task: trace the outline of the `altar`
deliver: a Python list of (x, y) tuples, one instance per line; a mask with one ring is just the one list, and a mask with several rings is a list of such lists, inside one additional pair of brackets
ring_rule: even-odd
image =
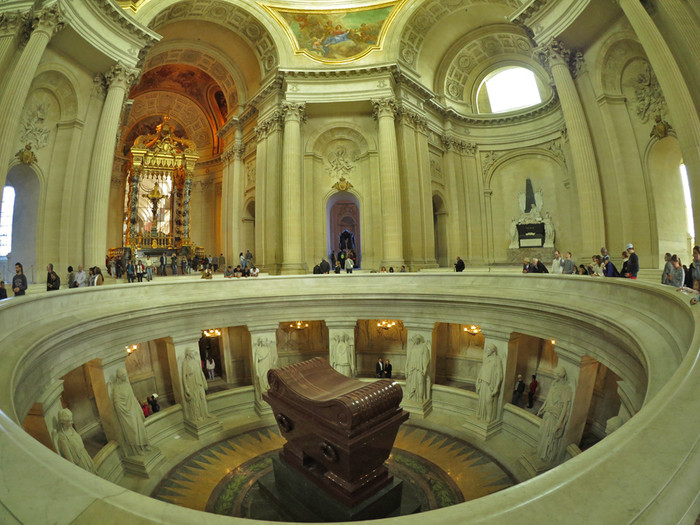
[(182, 254), (188, 254), (197, 251), (191, 238), (190, 205), (193, 171), (199, 156), (193, 141), (175, 135), (173, 126), (169, 122), (170, 118), (166, 115), (154, 134), (139, 135), (130, 149), (125, 200), (125, 221), (123, 231), (123, 248), (126, 253), (160, 254), (165, 251), (176, 251)]

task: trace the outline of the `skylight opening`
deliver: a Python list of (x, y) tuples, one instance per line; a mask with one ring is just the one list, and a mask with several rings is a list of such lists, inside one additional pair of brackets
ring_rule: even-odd
[(15, 189), (11, 186), (5, 186), (2, 193), (2, 201), (0, 215), (0, 256), (6, 256), (11, 252), (13, 219), (15, 199)]
[(501, 113), (533, 106), (542, 102), (534, 73), (527, 69), (520, 67), (515, 67), (501, 70), (484, 80), (486, 87), (492, 113)]

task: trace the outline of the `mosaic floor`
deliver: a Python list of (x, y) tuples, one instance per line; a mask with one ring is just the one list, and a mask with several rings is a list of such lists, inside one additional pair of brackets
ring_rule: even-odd
[[(257, 483), (259, 479), (272, 477), (271, 456), (277, 453), (285, 442), (275, 426), (239, 435), (212, 445), (191, 456), (174, 468), (153, 491), (152, 497), (181, 506), (225, 515), (268, 520), (285, 520), (261, 496)], [(421, 512), (475, 499), (514, 485), (512, 477), (492, 459), (465, 442), (434, 431), (403, 424), (400, 430), (388, 462), (389, 469), (395, 477), (404, 481), (404, 496), (421, 503)]]

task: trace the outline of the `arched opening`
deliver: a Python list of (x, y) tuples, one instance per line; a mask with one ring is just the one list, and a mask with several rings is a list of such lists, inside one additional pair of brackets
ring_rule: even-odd
[(333, 251), (337, 253), (343, 250), (353, 250), (356, 256), (355, 267), (359, 268), (361, 264), (361, 242), (360, 211), (359, 202), (355, 196), (348, 192), (338, 192), (329, 199), (327, 211), (327, 230), (328, 234), (327, 245), (327, 250), (329, 254)]
[(648, 159), (648, 168), (653, 187), (654, 203), (656, 209), (658, 234), (658, 249), (659, 253), (685, 254), (691, 251), (691, 241), (687, 223), (686, 208), (684, 198), (683, 184), (680, 169), (682, 159), (678, 141), (673, 137), (666, 137), (654, 144), (650, 151)]
[(448, 265), (447, 240), (447, 212), (445, 208), (443, 200), (438, 196), (434, 194), (433, 199), (433, 212), (435, 257), (439, 266), (444, 267)]
[(542, 103), (542, 93), (536, 75), (529, 68), (508, 66), (494, 70), (484, 78), (477, 92), (477, 103), (478, 113), (501, 113), (525, 108)]
[[(14, 188), (15, 196), (11, 224), (11, 250), (7, 255), (8, 265), (12, 266), (17, 262), (22, 263), (28, 282), (35, 282), (38, 275), (36, 256), (38, 211), (40, 192), (40, 180), (32, 168), (24, 164), (18, 164), (9, 170), (5, 184)], [(2, 275), (6, 275), (5, 270)]]
[(246, 204), (243, 218), (242, 231), (242, 236), (243, 246), (241, 246), (239, 250), (245, 254), (249, 249), (255, 258), (256, 253), (255, 236), (255, 201), (251, 200)]
[(15, 197), (15, 191), (13, 187), (8, 185), (4, 187), (2, 194), (2, 200), (0, 206), (0, 278), (9, 279), (9, 264), (7, 258), (12, 248), (12, 232)]

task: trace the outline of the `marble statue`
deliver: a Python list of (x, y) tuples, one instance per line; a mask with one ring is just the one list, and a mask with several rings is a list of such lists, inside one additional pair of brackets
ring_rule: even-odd
[(497, 412), (498, 399), (503, 377), (502, 364), (497, 352), (497, 347), (493, 344), (487, 344), (485, 350), (482, 366), (476, 381), (476, 391), (478, 395), (478, 402), (477, 417), (488, 423), (494, 420)]
[(267, 372), (276, 365), (277, 359), (275, 343), (267, 338), (262, 337), (257, 340), (254, 351), (254, 356), (256, 375), (258, 386), (258, 394), (268, 390), (269, 386)]
[(116, 373), (116, 380), (113, 386), (113, 402), (116, 416), (122, 435), (122, 443), (126, 456), (142, 455), (151, 449), (144, 422), (145, 418), (141, 407), (132, 390), (125, 369), (118, 369)]
[(548, 211), (547, 211), (543, 220), (544, 221), (545, 237), (544, 246), (554, 246), (555, 238), (555, 231), (551, 215)]
[(339, 372), (348, 377), (352, 377), (355, 375), (354, 358), (353, 344), (347, 333), (341, 333), (333, 337), (334, 344), (332, 348), (331, 359), (331, 366)]
[(209, 415), (206, 398), (207, 382), (201, 367), (201, 362), (199, 358), (198, 353), (194, 348), (188, 348), (182, 366), (182, 377), (184, 397), (184, 410), (187, 419), (194, 422), (200, 421), (209, 417)]
[(543, 420), (540, 429), (539, 441), (537, 447), (537, 456), (543, 461), (550, 464), (556, 462), (560, 454), (572, 400), (572, 390), (567, 381), (567, 375), (564, 367), (558, 367), (555, 372), (556, 379), (551, 386), (544, 403), (536, 415), (542, 415)]
[(407, 399), (421, 402), (428, 398), (430, 390), (430, 378), (428, 374), (431, 354), (429, 345), (421, 335), (415, 335), (411, 340), (411, 346), (408, 350), (406, 368), (406, 379)]
[(59, 422), (59, 428), (56, 440), (58, 450), (61, 456), (87, 471), (96, 474), (96, 469), (93, 460), (89, 455), (85, 447), (81, 437), (73, 427), (73, 419), (72, 412), (67, 408), (61, 409), (58, 416)]
[(510, 226), (510, 244), (509, 248), (516, 249), (514, 248), (519, 248), (519, 235), (517, 227), (518, 223), (517, 219), (513, 216)]

